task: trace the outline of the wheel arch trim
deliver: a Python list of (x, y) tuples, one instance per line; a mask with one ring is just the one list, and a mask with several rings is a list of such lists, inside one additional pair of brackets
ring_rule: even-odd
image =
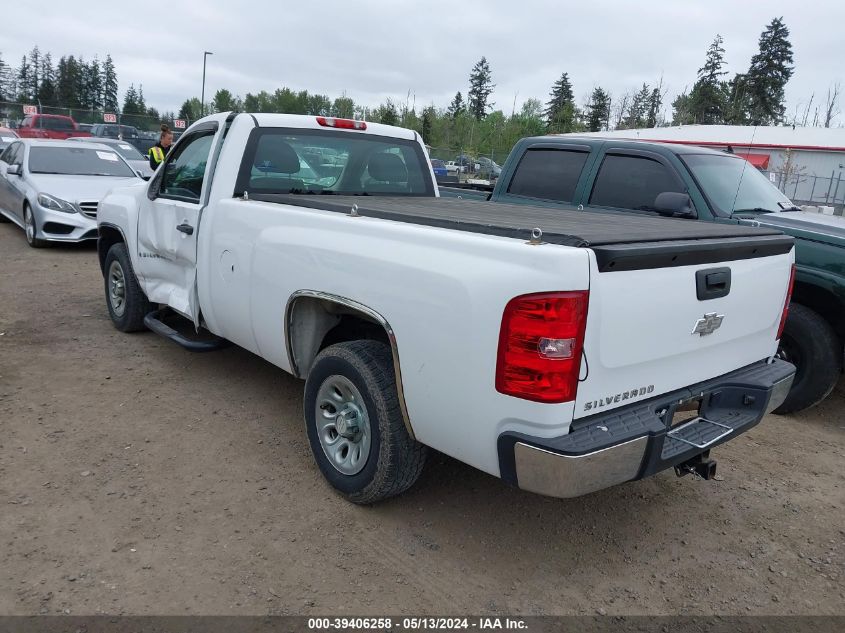
[(408, 412), (404, 393), (397, 340), (394, 331), (385, 317), (375, 310), (357, 301), (341, 296), (326, 292), (306, 289), (296, 290), (289, 298), (285, 310), (284, 334), (286, 350), (292, 374), (299, 378), (305, 378), (302, 369), (298, 367), (292, 345), (294, 308), (300, 299), (315, 299), (319, 301), (337, 304), (366, 316), (384, 329), (391, 349), (398, 398), (400, 409), (406, 429), (413, 440), (415, 437)]
[(124, 244), (128, 244), (125, 234), (121, 228), (115, 224), (103, 222), (98, 225), (98, 230), (99, 236), (97, 241), (98, 245), (98, 256), (101, 272), (105, 273), (105, 260), (107, 253), (107, 249), (104, 250), (101, 246), (102, 234), (103, 229), (106, 229), (110, 231), (115, 231), (121, 236), (121, 240)]

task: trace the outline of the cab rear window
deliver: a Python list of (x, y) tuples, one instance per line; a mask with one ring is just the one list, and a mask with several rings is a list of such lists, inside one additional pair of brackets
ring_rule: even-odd
[(345, 131), (278, 128), (260, 128), (253, 131), (247, 144), (236, 187), (235, 196), (243, 195), (244, 191), (251, 193), (419, 196), (434, 195), (427, 161), (418, 143), (408, 140)]
[(571, 202), (574, 198), (576, 188), (589, 153), (582, 151), (537, 148), (527, 150), (518, 165), (507, 191), (509, 194), (561, 202)]

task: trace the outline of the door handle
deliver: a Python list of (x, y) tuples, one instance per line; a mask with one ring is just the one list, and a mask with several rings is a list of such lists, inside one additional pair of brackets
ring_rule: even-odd
[(194, 227), (186, 223), (182, 223), (176, 227), (177, 230), (188, 235), (192, 235), (194, 231)]
[(710, 269), (700, 270), (696, 272), (696, 288), (698, 300), (702, 301), (724, 297), (729, 294), (731, 285), (731, 270), (728, 266)]

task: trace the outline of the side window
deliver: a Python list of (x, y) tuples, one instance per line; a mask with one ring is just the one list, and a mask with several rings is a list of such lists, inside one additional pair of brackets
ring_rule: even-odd
[(608, 154), (603, 161), (595, 181), (589, 202), (590, 205), (645, 211), (653, 211), (656, 198), (662, 192), (683, 192), (683, 188), (664, 165), (657, 161), (645, 157)]
[(589, 154), (588, 152), (552, 149), (529, 149), (520, 161), (507, 191), (510, 194), (563, 202), (572, 202), (576, 187)]
[(5, 158), (3, 159), (9, 164), (22, 164), (23, 154), (23, 144), (18, 142), (11, 145), (4, 153)]
[(169, 156), (163, 170), (163, 176), (159, 193), (161, 197), (175, 198), (199, 203), (207, 164), (214, 137), (215, 130), (207, 130), (181, 142), (175, 149), (173, 154)]
[(4, 162), (8, 164), (12, 164), (13, 155), (19, 145), (18, 143), (11, 143), (0, 155), (0, 161)]

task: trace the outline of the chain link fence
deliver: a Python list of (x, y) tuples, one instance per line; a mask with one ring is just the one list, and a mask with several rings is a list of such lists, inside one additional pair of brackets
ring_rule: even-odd
[[(77, 124), (84, 126), (102, 123), (110, 124), (119, 123), (123, 125), (134, 127), (140, 132), (156, 133), (156, 138), (162, 123), (166, 123), (173, 129), (176, 120), (170, 116), (158, 117), (152, 117), (145, 114), (125, 114), (97, 109), (75, 107), (53, 106), (40, 106), (36, 104), (27, 104), (16, 102), (0, 101), (0, 126), (12, 128), (17, 127), (26, 115), (28, 111), (34, 109), (34, 113), (68, 116), (74, 119)], [(185, 120), (185, 127), (190, 126), (191, 120)]]
[(764, 171), (771, 181), (779, 189), (796, 204), (804, 204), (834, 206), (840, 214), (845, 203), (845, 176), (841, 170), (831, 172), (830, 176), (802, 173), (791, 173), (780, 171)]

